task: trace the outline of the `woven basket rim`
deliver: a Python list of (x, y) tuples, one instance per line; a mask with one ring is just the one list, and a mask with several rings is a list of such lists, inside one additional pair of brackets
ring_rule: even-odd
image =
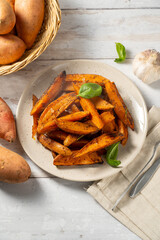
[(2, 75), (6, 75), (17, 71), (23, 68), (40, 56), (50, 44), (53, 40), (54, 39), (61, 24), (61, 12), (58, 0), (48, 0), (50, 12), (54, 14), (54, 24), (52, 25), (50, 25), (50, 29), (46, 29), (48, 30), (47, 39), (46, 37), (44, 42), (39, 46), (35, 48), (34, 47), (29, 50), (26, 51), (27, 54), (28, 52), (28, 56), (23, 59), (23, 55), (22, 57), (22, 61), (21, 59), (14, 63), (7, 65), (1, 65), (0, 68), (0, 76)]

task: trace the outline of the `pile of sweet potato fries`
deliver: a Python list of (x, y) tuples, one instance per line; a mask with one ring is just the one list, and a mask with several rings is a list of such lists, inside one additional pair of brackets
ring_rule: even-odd
[[(33, 107), (30, 114), (33, 116), (32, 137), (34, 138), (36, 134), (38, 140), (43, 146), (51, 151), (54, 159), (53, 164), (57, 166), (62, 165), (66, 166), (73, 165), (85, 165), (99, 163), (103, 163), (101, 156), (105, 148), (120, 141), (122, 145), (126, 144), (128, 137), (128, 126), (134, 131), (134, 122), (131, 115), (117, 89), (115, 84), (102, 76), (93, 74), (68, 74), (67, 76), (65, 71), (64, 71), (54, 79), (53, 83), (43, 94), (38, 100), (33, 94)], [(101, 86), (103, 90), (101, 96), (88, 99), (77, 96), (81, 85), (88, 82), (91, 83), (95, 83)]]

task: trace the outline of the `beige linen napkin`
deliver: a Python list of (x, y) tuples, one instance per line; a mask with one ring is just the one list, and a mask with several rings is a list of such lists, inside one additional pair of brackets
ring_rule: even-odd
[[(111, 177), (103, 179), (95, 183), (88, 188), (87, 192), (93, 196), (108, 212), (141, 238), (145, 240), (160, 240), (160, 167), (157, 171), (151, 180), (138, 196), (132, 200), (127, 193), (119, 204), (116, 211), (114, 212), (111, 210), (114, 204), (119, 197), (129, 184), (143, 167), (152, 155), (154, 146), (157, 141), (160, 141), (160, 109), (153, 106), (149, 112), (148, 120), (149, 124), (148, 129), (148, 134), (142, 149), (138, 155), (127, 167), (117, 174)], [(160, 147), (159, 147), (153, 160), (151, 164), (160, 156)]]

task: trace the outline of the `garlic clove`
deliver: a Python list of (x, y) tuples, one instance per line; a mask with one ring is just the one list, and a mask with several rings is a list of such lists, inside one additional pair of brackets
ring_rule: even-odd
[(135, 75), (145, 83), (150, 84), (155, 81), (160, 80), (160, 53), (155, 50), (147, 50), (145, 51), (140, 53), (136, 55), (133, 61), (133, 71)]

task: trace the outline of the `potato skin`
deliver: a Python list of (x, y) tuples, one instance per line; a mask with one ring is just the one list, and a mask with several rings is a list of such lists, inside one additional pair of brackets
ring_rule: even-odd
[(30, 49), (32, 46), (41, 28), (43, 22), (44, 16), (44, 0), (15, 0), (15, 4), (16, 22), (16, 27), (18, 36), (24, 41), (27, 47), (27, 49)]
[(8, 2), (9, 1), (3, 0), (1, 0), (0, 3), (0, 34), (5, 35), (3, 34), (7, 34), (14, 28), (16, 20), (15, 14), (12, 7), (11, 6)]
[(26, 46), (24, 42), (19, 38), (16, 36), (12, 34), (6, 34), (8, 35), (0, 36), (0, 64), (3, 65), (9, 64), (14, 62), (18, 60), (23, 54), (25, 52)]
[(13, 9), (14, 11), (14, 8), (15, 0), (7, 0), (7, 1), (11, 6)]
[(25, 182), (29, 178), (31, 174), (31, 170), (27, 162), (21, 156), (14, 152), (5, 148), (0, 146), (0, 181), (6, 182), (9, 183), (18, 183)]
[(14, 118), (11, 110), (4, 100), (1, 97), (0, 100), (0, 138), (1, 138), (9, 142), (13, 142), (16, 138), (16, 128)]

